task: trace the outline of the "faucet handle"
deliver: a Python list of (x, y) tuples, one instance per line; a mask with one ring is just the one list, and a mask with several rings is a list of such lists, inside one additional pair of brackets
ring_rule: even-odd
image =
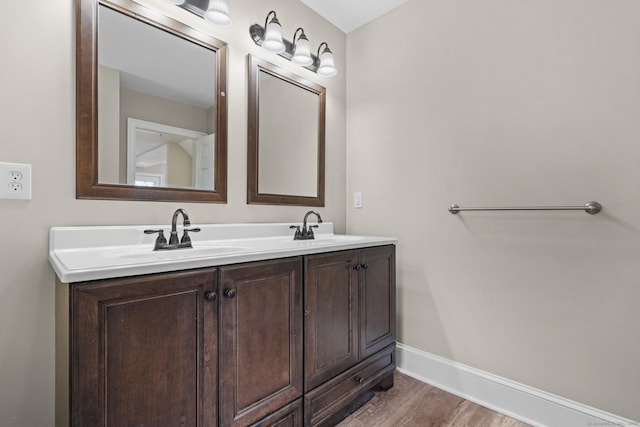
[(183, 233), (184, 232), (182, 237), (180, 241), (181, 244), (186, 243), (190, 243), (191, 241), (190, 237), (188, 233), (189, 232), (199, 232), (202, 230), (199, 228), (194, 228), (188, 229), (187, 228), (183, 229)]
[(302, 236), (301, 229), (300, 231), (300, 226), (292, 225), (291, 224), (290, 229), (295, 229), (294, 240), (300, 240)]
[(163, 234), (163, 230), (161, 229), (146, 229), (145, 231), (144, 229), (144, 234), (154, 234), (156, 233)]
[(164, 231), (161, 229), (153, 230), (155, 229), (148, 229), (143, 231), (146, 234), (153, 234), (158, 233), (158, 237), (156, 238), (154, 250), (156, 250), (162, 246), (167, 244), (167, 241), (165, 236), (164, 235)]

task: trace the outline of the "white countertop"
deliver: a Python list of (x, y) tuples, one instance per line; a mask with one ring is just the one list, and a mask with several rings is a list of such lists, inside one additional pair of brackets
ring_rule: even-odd
[[(153, 251), (156, 235), (145, 235), (143, 230), (163, 228), (168, 239), (171, 226), (112, 226), (90, 227), (54, 227), (50, 228), (49, 260), (61, 282), (68, 283), (216, 266), (287, 257), (392, 244), (396, 244), (397, 239), (385, 237), (339, 235), (333, 234), (333, 223), (324, 223), (314, 230), (315, 240), (294, 241), (290, 223), (273, 223), (269, 224), (191, 224), (203, 230), (198, 233), (190, 233), (194, 248)], [(182, 236), (182, 227), (178, 226), (178, 233)]]

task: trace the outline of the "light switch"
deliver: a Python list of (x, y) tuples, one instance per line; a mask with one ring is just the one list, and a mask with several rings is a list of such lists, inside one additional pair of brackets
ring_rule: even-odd
[(362, 193), (360, 192), (354, 192), (353, 207), (356, 208), (362, 208)]

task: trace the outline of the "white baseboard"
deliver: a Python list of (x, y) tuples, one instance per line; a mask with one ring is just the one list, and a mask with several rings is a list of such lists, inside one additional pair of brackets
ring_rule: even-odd
[(410, 376), (468, 400), (536, 427), (553, 427), (640, 426), (640, 423), (614, 415), (528, 386), (464, 365), (439, 356), (398, 343), (397, 348), (397, 363), (399, 371)]

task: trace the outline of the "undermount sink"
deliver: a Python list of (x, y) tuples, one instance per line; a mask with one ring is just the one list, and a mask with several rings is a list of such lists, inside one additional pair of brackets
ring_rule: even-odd
[(189, 248), (154, 251), (152, 246), (137, 247), (135, 248), (113, 250), (104, 256), (110, 258), (131, 259), (153, 261), (161, 261), (216, 256), (227, 254), (247, 252), (248, 248), (239, 246), (214, 245), (206, 245), (194, 243), (194, 248)]
[(362, 240), (365, 238), (362, 236), (346, 235), (336, 235), (332, 234), (328, 235), (316, 234), (314, 239), (306, 240), (293, 240), (293, 238), (287, 240), (299, 244), (305, 244), (310, 246), (327, 245), (339, 244), (344, 243), (344, 244), (357, 242)]
[(346, 235), (336, 235), (332, 234), (330, 235), (316, 235), (315, 240), (322, 242), (328, 242), (333, 243), (344, 242), (346, 243), (359, 241), (364, 239), (364, 236)]

